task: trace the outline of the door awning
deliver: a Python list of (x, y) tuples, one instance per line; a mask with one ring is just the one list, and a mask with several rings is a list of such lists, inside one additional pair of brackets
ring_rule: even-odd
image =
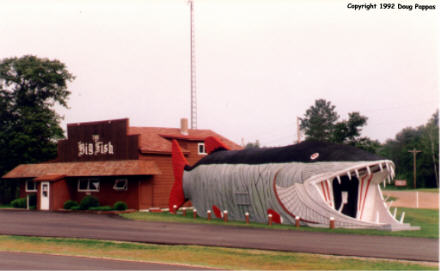
[(56, 176), (63, 175), (67, 177), (105, 176), (123, 176), (146, 175), (158, 175), (162, 173), (154, 161), (136, 160), (120, 160), (116, 161), (100, 161), (78, 162), (64, 162), (50, 163), (28, 164), (23, 164), (16, 167), (1, 178), (7, 179), (30, 178), (34, 178), (42, 176)]

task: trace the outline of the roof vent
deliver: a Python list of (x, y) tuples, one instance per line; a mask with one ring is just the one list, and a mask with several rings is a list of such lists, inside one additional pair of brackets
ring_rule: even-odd
[(188, 119), (186, 118), (181, 118), (180, 123), (181, 124), (180, 127), (180, 133), (184, 135), (188, 135)]

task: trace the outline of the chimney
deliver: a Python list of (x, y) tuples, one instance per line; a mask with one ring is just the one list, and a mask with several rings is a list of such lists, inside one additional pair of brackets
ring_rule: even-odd
[(180, 133), (184, 135), (188, 135), (188, 119), (186, 118), (181, 118), (180, 123), (181, 124), (180, 127)]

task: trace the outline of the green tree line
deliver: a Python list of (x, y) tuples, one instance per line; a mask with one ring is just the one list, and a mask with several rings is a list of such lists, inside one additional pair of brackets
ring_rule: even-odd
[(390, 139), (382, 144), (376, 140), (361, 136), (362, 127), (367, 124), (368, 118), (362, 115), (358, 112), (352, 112), (348, 114), (348, 119), (344, 120), (340, 120), (335, 107), (331, 102), (323, 99), (318, 99), (306, 112), (301, 120), (300, 126), (306, 136), (306, 140), (316, 140), (344, 144), (348, 144), (380, 155), (393, 161), (396, 165), (396, 179), (402, 179), (407, 180), (409, 186), (413, 187), (413, 154), (408, 151), (415, 149), (422, 151), (417, 156), (416, 173), (417, 171), (417, 187), (439, 187), (439, 114), (438, 109), (426, 123), (415, 128), (411, 127), (404, 128), (396, 135), (394, 139)]
[(422, 152), (417, 153), (416, 159), (417, 187), (439, 187), (439, 117), (438, 119), (439, 111), (437, 110), (428, 121), (426, 124), (414, 128), (410, 127), (405, 128), (398, 133), (394, 139), (388, 140), (378, 148), (377, 152), (382, 155), (394, 161), (397, 167), (396, 178), (407, 180), (413, 188), (413, 154), (408, 151), (413, 150), (418, 150)]

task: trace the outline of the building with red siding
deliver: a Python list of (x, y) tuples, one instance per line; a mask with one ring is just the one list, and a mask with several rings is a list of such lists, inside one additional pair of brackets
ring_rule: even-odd
[(100, 205), (112, 205), (117, 201), (127, 202), (128, 208), (141, 210), (156, 208), (167, 208), (169, 195), (174, 179), (171, 158), (171, 140), (176, 139), (180, 145), (189, 163), (193, 164), (205, 156), (204, 139), (210, 136), (215, 136), (232, 149), (242, 149), (239, 145), (210, 130), (196, 130), (188, 129), (187, 119), (181, 119), (181, 128), (143, 127), (130, 127), (128, 119), (120, 119), (94, 122), (67, 124), (67, 139), (58, 141), (58, 157), (53, 161), (36, 164), (21, 164), (6, 174), (2, 178), (20, 182), (20, 197), (26, 197), (32, 194), (36, 194), (38, 210), (55, 210), (63, 208), (64, 202), (68, 200), (80, 201), (85, 195), (92, 195), (99, 199)]

